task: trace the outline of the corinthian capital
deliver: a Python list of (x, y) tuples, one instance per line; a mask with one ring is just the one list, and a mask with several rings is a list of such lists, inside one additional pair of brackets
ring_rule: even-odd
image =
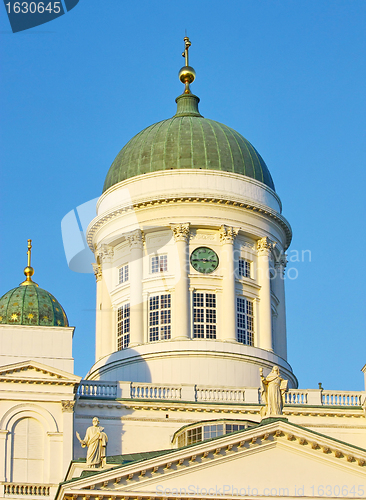
[(75, 401), (63, 400), (61, 400), (62, 408), (62, 412), (71, 413), (75, 410), (74, 409)]
[(272, 250), (274, 247), (274, 243), (267, 237), (265, 237), (257, 241), (257, 249), (259, 254), (269, 254)]
[(99, 257), (99, 261), (102, 263), (103, 262), (111, 262), (112, 259), (114, 254), (114, 249), (112, 246), (105, 244), (101, 244), (97, 249), (95, 253), (96, 257)]
[(181, 224), (170, 224), (171, 229), (173, 233), (174, 239), (176, 241), (183, 241), (187, 242), (189, 238), (190, 230), (190, 224), (188, 223), (185, 223)]
[(285, 253), (281, 254), (279, 258), (275, 261), (274, 265), (277, 270), (282, 270), (283, 273), (285, 269), (287, 264), (287, 257)]
[(224, 225), (220, 227), (219, 234), (220, 238), (220, 242), (224, 244), (227, 243), (233, 244), (236, 237), (239, 231), (239, 229)]
[(130, 247), (130, 250), (137, 249), (142, 249), (145, 239), (144, 241), (144, 236), (143, 232), (139, 229), (132, 231), (126, 235), (126, 239), (129, 243)]
[(95, 275), (96, 280), (97, 282), (101, 280), (102, 278), (102, 268), (100, 264), (94, 263), (92, 264), (93, 268), (93, 271)]

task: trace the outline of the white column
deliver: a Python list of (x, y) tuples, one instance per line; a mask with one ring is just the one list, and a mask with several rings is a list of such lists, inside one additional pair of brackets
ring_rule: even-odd
[(75, 401), (66, 400), (62, 400), (61, 403), (62, 407), (63, 425), (63, 449), (62, 472), (62, 476), (64, 478), (73, 457), (73, 439), (74, 435), (73, 431), (73, 427), (74, 407)]
[(184, 340), (190, 338), (190, 322), (189, 299), (189, 290), (188, 269), (189, 269), (188, 258), (189, 222), (182, 224), (171, 224), (171, 228), (173, 233), (178, 255), (179, 269), (177, 269), (176, 273), (177, 280), (175, 286), (175, 312), (174, 310), (175, 326), (172, 334), (172, 338), (177, 340), (180, 339)]
[(96, 334), (95, 357), (96, 361), (101, 358), (102, 346), (102, 268), (100, 264), (96, 263), (97, 264), (93, 264), (93, 268), (96, 280)]
[(222, 331), (220, 335), (221, 339), (229, 341), (236, 341), (236, 315), (235, 292), (235, 280), (234, 257), (234, 242), (235, 238), (238, 233), (238, 229), (226, 226), (221, 226), (219, 233), (222, 246), (220, 258), (220, 269), (223, 275), (223, 286), (221, 314), (222, 318)]
[(110, 294), (106, 278), (106, 271), (111, 268), (114, 254), (114, 250), (111, 245), (101, 244), (97, 249), (95, 253), (97, 264), (93, 265), (97, 283), (96, 316), (96, 360), (115, 351), (115, 344), (114, 340), (115, 336), (112, 325), (112, 306)]
[(269, 264), (271, 252), (273, 245), (269, 238), (265, 237), (257, 241), (258, 259), (257, 267), (258, 281), (261, 288), (260, 291), (260, 300), (259, 309), (260, 313), (259, 322), (259, 346), (260, 348), (272, 351), (272, 333), (271, 302), (270, 279), (270, 268)]
[(276, 338), (277, 354), (287, 360), (287, 347), (286, 324), (285, 290), (284, 275), (287, 262), (286, 255), (282, 254), (279, 259), (275, 263), (276, 274), (274, 282), (274, 292), (279, 302), (277, 309), (278, 315), (277, 319)]
[(144, 237), (141, 230), (137, 229), (127, 235), (127, 239), (130, 245), (131, 260), (130, 261), (130, 342), (130, 346), (135, 346), (144, 343), (143, 316), (143, 298), (142, 294), (143, 288), (142, 284), (143, 274), (143, 247)]

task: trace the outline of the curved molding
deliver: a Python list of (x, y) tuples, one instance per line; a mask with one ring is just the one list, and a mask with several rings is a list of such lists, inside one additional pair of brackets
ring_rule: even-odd
[(97, 231), (106, 223), (130, 211), (137, 211), (154, 206), (161, 205), (173, 204), (177, 202), (182, 203), (191, 203), (189, 202), (210, 204), (214, 203), (219, 205), (223, 204), (240, 208), (249, 211), (256, 212), (261, 215), (266, 216), (270, 218), (281, 226), (286, 235), (286, 241), (285, 250), (289, 247), (292, 237), (292, 230), (290, 225), (286, 219), (279, 213), (265, 205), (249, 201), (244, 201), (237, 198), (228, 196), (218, 197), (202, 196), (202, 194), (178, 197), (176, 196), (168, 197), (164, 197), (158, 196), (146, 198), (142, 198), (131, 203), (122, 204), (114, 209), (94, 218), (88, 227), (87, 232), (87, 242), (90, 249), (94, 251), (93, 239)]
[[(107, 355), (96, 362), (87, 375), (84, 380), (116, 380), (115, 372), (121, 369), (128, 368), (139, 363), (146, 364), (158, 362), (162, 368), (165, 362), (170, 363), (177, 359), (185, 360), (202, 359), (203, 361), (209, 358), (227, 362), (239, 362), (251, 367), (256, 366), (259, 374), (259, 367), (270, 370), (274, 365), (278, 365), (284, 377), (289, 379), (295, 388), (299, 385), (290, 365), (285, 360), (274, 353), (260, 348), (241, 344), (236, 342), (225, 342), (217, 340), (206, 340), (190, 339), (192, 340), (178, 341), (172, 340), (143, 344)], [(152, 382), (160, 383), (163, 381), (152, 380)], [(230, 386), (237, 386), (231, 382)]]
[(58, 425), (53, 415), (49, 411), (42, 407), (35, 404), (29, 403), (21, 403), (21, 404), (14, 406), (7, 411), (2, 417), (0, 423), (0, 430), (5, 430), (10, 431), (16, 421), (22, 418), (34, 418), (41, 422), (47, 433), (59, 433)]

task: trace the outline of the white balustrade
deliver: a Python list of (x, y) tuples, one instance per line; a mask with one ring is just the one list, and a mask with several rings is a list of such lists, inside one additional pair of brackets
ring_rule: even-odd
[[(258, 404), (258, 388), (219, 387), (181, 384), (183, 385), (151, 383), (121, 382), (119, 391), (117, 382), (111, 382), (82, 380), (79, 385), (77, 395), (81, 397), (100, 399), (112, 399), (117, 398), (117, 394), (126, 399), (173, 400), (205, 402), (249, 403)], [(290, 389), (284, 395), (284, 405), (308, 405), (339, 406), (361, 406), (366, 400), (366, 393), (354, 391), (337, 391), (310, 389), (308, 390)], [(124, 388), (120, 389), (123, 383)]]
[(107, 398), (109, 399), (117, 397), (117, 383), (111, 383), (100, 381), (87, 381), (83, 380), (79, 385), (77, 392), (78, 396), (82, 396), (98, 398)]
[(180, 400), (181, 398), (182, 387), (178, 385), (159, 384), (147, 383), (131, 383), (131, 398), (138, 399), (153, 399), (160, 400), (158, 399)]
[(353, 391), (347, 391), (323, 390), (322, 395), (322, 404), (330, 406), (360, 406), (362, 403), (362, 399), (365, 393)]
[(196, 386), (196, 401), (219, 401), (239, 403), (243, 403), (245, 400), (245, 393), (244, 389), (219, 387), (219, 388), (214, 387), (200, 386)]
[(14, 483), (13, 483), (4, 483), (4, 493), (8, 495), (27, 496), (25, 495), (39, 496), (43, 496), (45, 497), (50, 495), (50, 486), (39, 484)]
[(301, 405), (308, 404), (308, 395), (306, 390), (290, 389), (289, 391), (285, 393), (285, 399), (284, 403), (287, 404), (292, 404)]

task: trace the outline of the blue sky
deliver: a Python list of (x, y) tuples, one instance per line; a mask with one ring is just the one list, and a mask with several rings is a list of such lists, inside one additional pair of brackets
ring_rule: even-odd
[(76, 329), (74, 339), (75, 372), (84, 376), (94, 361), (95, 278), (92, 274), (78, 274), (67, 269), (60, 229), (61, 218), (72, 209), (100, 195), (109, 166), (123, 145), (140, 130), (175, 113), (174, 98), (183, 91), (176, 74), (184, 61), (181, 56), (185, 28), (192, 41), (190, 61), (198, 76), (191, 89), (201, 98), (200, 111), (206, 117), (222, 122), (239, 131), (256, 147), (269, 167), (283, 205), (283, 213), (293, 228), (294, 235), (289, 257), (308, 249), (303, 262), (290, 261), (289, 266), (297, 269), (298, 278), (286, 281), (289, 360), (302, 388), (315, 388), (320, 381), (326, 389), (360, 390), (364, 387), (361, 369), (366, 362), (365, 301), (365, 159), (366, 3), (362, 1), (326, 1), (200, 0), (194, 3), (166, 1), (83, 0), (68, 14), (42, 26), (12, 35), (4, 7), (0, 7), (1, 95), (1, 271), (0, 296), (21, 282), (26, 261), (26, 240), (33, 238), (34, 280), (58, 298)]

